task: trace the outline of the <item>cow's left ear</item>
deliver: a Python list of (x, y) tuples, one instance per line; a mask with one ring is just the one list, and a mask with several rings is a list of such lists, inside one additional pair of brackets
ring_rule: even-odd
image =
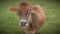
[(18, 10), (14, 7), (10, 7), (9, 11), (10, 10), (12, 12), (16, 12)]

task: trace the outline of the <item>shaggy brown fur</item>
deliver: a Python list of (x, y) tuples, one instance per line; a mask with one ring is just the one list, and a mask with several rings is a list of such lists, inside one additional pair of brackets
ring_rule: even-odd
[[(40, 5), (34, 5), (34, 6), (30, 6), (30, 5), (28, 5), (27, 3), (21, 3), (21, 4), (19, 4), (18, 9), (21, 11), (22, 14), (26, 14), (26, 11), (29, 9), (30, 11), (35, 11), (31, 14), (31, 18), (29, 23), (29, 25), (27, 29), (26, 28), (24, 32), (25, 32), (25, 34), (37, 34), (38, 31), (41, 27), (44, 24), (45, 18), (46, 18), (45, 13), (44, 11)], [(13, 9), (15, 10), (14, 8), (10, 9), (10, 10), (13, 10)], [(28, 31), (27, 30), (28, 29)], [(17, 9), (16, 9), (17, 10)], [(24, 29), (23, 29), (24, 30)]]

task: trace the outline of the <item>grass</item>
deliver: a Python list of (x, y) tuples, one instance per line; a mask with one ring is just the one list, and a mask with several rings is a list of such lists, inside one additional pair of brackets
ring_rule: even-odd
[(18, 20), (19, 22), (18, 17), (15, 11), (14, 13), (9, 11), (9, 7), (12, 6), (17, 7), (19, 3), (24, 2), (26, 2), (30, 4), (30, 5), (34, 5), (38, 4), (42, 6), (46, 14), (46, 20), (44, 24), (39, 31), (41, 34), (60, 34), (60, 2), (49, 0), (23, 0), (25, 1), (21, 0), (0, 0), (0, 34), (23, 34), (22, 29), (19, 27)]

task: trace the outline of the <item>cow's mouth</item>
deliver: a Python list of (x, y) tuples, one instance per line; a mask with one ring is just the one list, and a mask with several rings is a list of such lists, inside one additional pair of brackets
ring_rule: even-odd
[(21, 28), (25, 29), (29, 26), (21, 26)]

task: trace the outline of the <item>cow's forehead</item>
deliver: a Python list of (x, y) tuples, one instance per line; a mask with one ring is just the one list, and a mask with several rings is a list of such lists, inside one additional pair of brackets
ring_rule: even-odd
[(23, 11), (27, 11), (29, 8), (25, 6), (19, 6), (19, 10), (25, 12)]
[(23, 11), (25, 11), (31, 7), (26, 3), (22, 3), (20, 4), (19, 5), (19, 9)]
[(29, 9), (30, 11), (30, 7), (28, 6), (19, 6), (18, 8), (20, 12), (21, 10), (21, 13), (26, 13)]

